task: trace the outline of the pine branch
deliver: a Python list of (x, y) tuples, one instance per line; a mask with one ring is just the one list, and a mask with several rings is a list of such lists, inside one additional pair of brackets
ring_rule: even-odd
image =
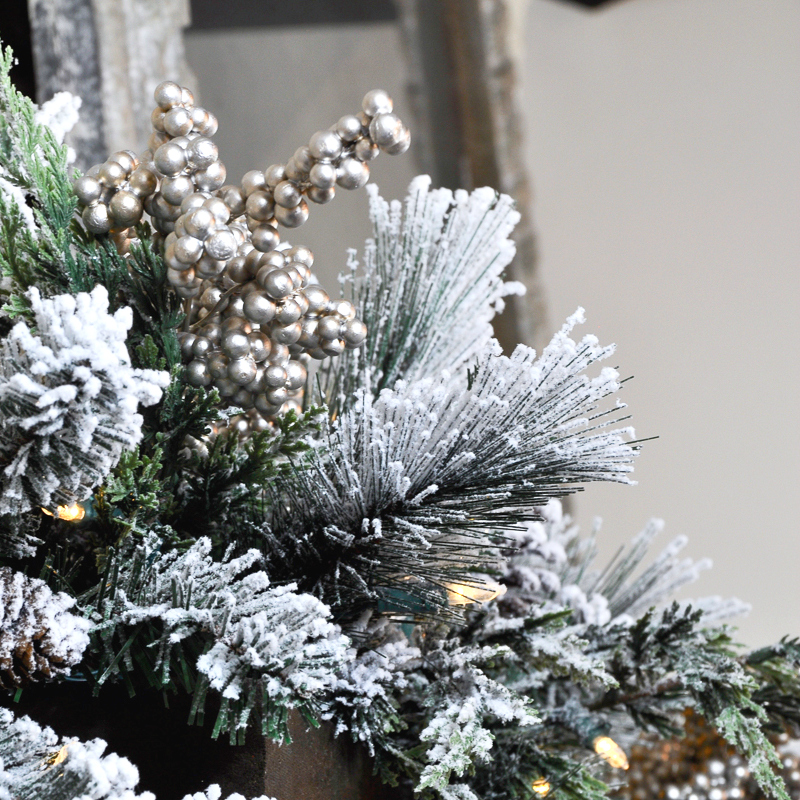
[(546, 797), (560, 800), (606, 800), (610, 787), (593, 774), (589, 764), (577, 753), (567, 748), (556, 748), (542, 744), (538, 739), (536, 729), (518, 729), (504, 727), (493, 730), (496, 740), (492, 762), (479, 766), (472, 784), (482, 800), (530, 800), (534, 795), (532, 788), (536, 782), (544, 782), (550, 786)]
[(532, 350), (520, 346), (510, 358), (500, 355), (495, 344), (483, 352), (469, 388), (449, 375), (385, 388), (377, 399), (364, 390), (357, 393), (350, 407), (324, 435), (325, 451), (312, 453), (308, 467), (265, 488), (270, 499), (266, 529), (270, 573), (294, 580), (332, 605), (337, 612), (352, 617), (378, 602), (401, 613), (447, 614), (445, 584), (474, 582), (473, 573), (485, 570), (495, 546), (486, 538), (487, 531), (512, 531), (548, 499), (577, 490), (577, 484), (594, 480), (626, 481), (635, 449), (624, 442), (625, 430), (611, 430), (586, 422), (599, 402), (618, 389), (615, 371), (606, 368), (594, 379), (581, 374), (588, 367), (611, 353), (589, 336), (576, 344), (567, 335), (577, 318), (570, 321), (537, 361)]
[(12, 86), (9, 74), (14, 59), (10, 48), (4, 48), (0, 58), (0, 272), (14, 280), (19, 296), (31, 286), (37, 285), (49, 293), (60, 293), (70, 289), (70, 281), (65, 259), (72, 239), (71, 223), (76, 207), (68, 172), (67, 148), (58, 142), (52, 130), (36, 121), (36, 106)]
[(39, 506), (67, 505), (84, 499), (115, 465), (124, 449), (135, 446), (141, 436), (142, 417), (135, 412), (139, 403), (146, 405), (156, 403), (166, 382), (165, 373), (131, 368), (124, 340), (132, 318), (123, 309), (110, 316), (106, 290), (99, 286), (89, 295), (65, 295), (43, 300), (36, 289), (30, 289), (29, 296), (39, 335), (34, 336), (22, 320), (0, 344), (0, 476), (0, 514), (17, 514)]
[(356, 263), (354, 253), (350, 260), (353, 303), (371, 333), (362, 349), (349, 351), (323, 365), (319, 374), (319, 391), (335, 416), (351, 406), (357, 391), (365, 388), (375, 396), (401, 379), (409, 381), (438, 376), (444, 369), (455, 375), (467, 369), (487, 346), (492, 336), (491, 318), (503, 308), (503, 296), (524, 292), (521, 284), (503, 282), (501, 274), (514, 256), (514, 245), (509, 236), (519, 217), (510, 198), (487, 188), (469, 192), (430, 188), (431, 179), (423, 175), (412, 182), (405, 203), (383, 201), (374, 185), (367, 188), (375, 237), (365, 245), (363, 275), (355, 278)]
[(161, 543), (152, 536), (125, 557), (110, 560), (101, 585), (80, 600), (85, 612), (95, 623), (92, 634), (97, 640), (96, 651), (100, 653), (98, 686), (119, 674), (127, 679), (140, 673), (155, 688), (178, 687), (195, 695), (190, 721), (202, 719), (206, 693), (211, 689), (222, 698), (212, 736), (227, 732), (233, 741), (243, 740), (248, 721), (260, 719), (261, 734), (288, 741), (287, 714), (294, 707), (311, 719), (319, 699), (338, 665), (346, 659), (348, 642), (328, 620), (329, 610), (311, 596), (297, 594), (293, 585), (272, 588), (265, 572), (256, 570), (262, 559), (255, 549), (237, 558), (226, 557), (220, 562), (210, 558), (211, 542), (203, 538), (183, 552), (161, 553)]

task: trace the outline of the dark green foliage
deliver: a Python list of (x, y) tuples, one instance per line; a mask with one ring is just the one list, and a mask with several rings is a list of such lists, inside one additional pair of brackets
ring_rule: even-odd
[(790, 731), (793, 736), (800, 738), (800, 640), (784, 638), (778, 644), (757, 650), (749, 654), (744, 660), (745, 669), (755, 678), (759, 685), (753, 694), (753, 700), (764, 709), (769, 718), (772, 728), (778, 731), (784, 729)]
[(522, 731), (512, 728), (498, 728), (493, 731), (496, 740), (492, 762), (477, 769), (473, 785), (481, 800), (531, 800), (537, 796), (531, 789), (536, 781), (544, 780), (551, 786), (547, 796), (561, 800), (599, 800), (606, 797), (609, 789), (605, 782), (594, 775), (591, 766), (597, 771), (597, 764), (589, 762), (580, 753), (565, 747), (554, 748), (552, 743), (540, 739), (536, 731)]
[(274, 429), (255, 434), (242, 443), (236, 436), (218, 436), (210, 446), (206, 457), (193, 456), (182, 476), (183, 480), (180, 497), (170, 523), (193, 536), (208, 535), (219, 545), (234, 544), (239, 550), (246, 545), (259, 546), (263, 542), (260, 527), (270, 486), (279, 476), (302, 473), (305, 455), (310, 449), (310, 439), (319, 432), (324, 412), (314, 407), (299, 416), (292, 410), (281, 418)]
[(18, 291), (34, 285), (54, 293), (68, 290), (71, 286), (66, 257), (73, 239), (73, 220), (76, 204), (67, 170), (67, 147), (58, 144), (51, 130), (35, 123), (35, 106), (14, 88), (8, 75), (14, 55), (9, 48), (4, 48), (0, 60), (0, 163), (3, 178), (20, 190), (35, 218), (35, 234), (26, 224), (22, 209), (4, 193), (0, 191), (0, 269), (4, 275), (14, 279)]

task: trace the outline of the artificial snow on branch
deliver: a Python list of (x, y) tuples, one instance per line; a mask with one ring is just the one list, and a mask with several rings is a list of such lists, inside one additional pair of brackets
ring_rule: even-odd
[(132, 368), (125, 341), (132, 321), (131, 309), (123, 308), (112, 315), (108, 313), (108, 292), (100, 285), (90, 293), (43, 298), (35, 287), (28, 294), (35, 321), (35, 333), (21, 320), (0, 345), (0, 515), (19, 514), (37, 506), (67, 505), (85, 499), (116, 465), (124, 449), (132, 449), (141, 438), (142, 418), (136, 407), (157, 403), (168, 380), (167, 373)]
[(243, 737), (249, 718), (260, 715), (262, 732), (280, 740), (286, 737), (286, 711), (293, 707), (309, 715), (332, 680), (337, 667), (350, 657), (348, 640), (329, 620), (330, 610), (312, 595), (298, 594), (292, 584), (272, 588), (265, 572), (256, 569), (263, 559), (257, 550), (218, 562), (210, 558), (211, 542), (203, 537), (184, 552), (161, 553), (161, 542), (153, 534), (113, 568), (119, 571), (107, 595), (102, 585), (85, 611), (97, 622), (92, 632), (102, 640), (107, 666), (99, 683), (120, 672), (134, 669), (130, 657), (120, 659), (138, 636), (153, 685), (163, 687), (180, 678), (180, 665), (189, 663), (200, 675), (195, 687), (195, 710), (201, 713), (204, 697), (209, 688), (221, 694), (222, 704), (213, 733), (226, 732)]
[(54, 593), (42, 580), (30, 578), (7, 567), (0, 567), (0, 687), (9, 690), (29, 683), (53, 680), (70, 672), (70, 668), (79, 662), (89, 642), (87, 632), (91, 625), (89, 621), (70, 612), (75, 602), (64, 593)]
[[(579, 529), (563, 511), (559, 500), (554, 500), (539, 508), (540, 520), (526, 523), (522, 529), (508, 533), (513, 547), (503, 568), (502, 580), (509, 590), (498, 603), (499, 607), (517, 616), (535, 612), (541, 614), (568, 608), (572, 610), (573, 626), (602, 625), (612, 622), (631, 622), (651, 608), (671, 600), (681, 588), (697, 580), (711, 565), (707, 558), (696, 561), (678, 556), (688, 541), (685, 536), (678, 536), (644, 569), (636, 574), (648, 554), (654, 540), (664, 527), (662, 520), (654, 519), (600, 571), (593, 566), (599, 552), (594, 541), (601, 527), (599, 518), (590, 537), (582, 539)], [(708, 623), (741, 615), (749, 610), (749, 606), (734, 598), (708, 597), (690, 601), (694, 608), (702, 610), (704, 622)]]
[(426, 668), (436, 676), (434, 680), (418, 682), (416, 688), (422, 702), (432, 713), (419, 738), (425, 747), (425, 765), (415, 789), (418, 793), (428, 788), (437, 789), (446, 799), (451, 776), (463, 776), (477, 763), (489, 761), (494, 738), (486, 723), (490, 720), (523, 726), (536, 725), (541, 720), (526, 698), (489, 677), (480, 666), (487, 663), (494, 665), (513, 658), (512, 650), (499, 646), (465, 647), (446, 641), (442, 646), (425, 652)]
[[(510, 235), (519, 218), (511, 198), (486, 187), (471, 192), (432, 188), (429, 176), (418, 176), (411, 184), (405, 202), (383, 200), (374, 185), (367, 188), (374, 234), (364, 247), (363, 270), (353, 282), (353, 301), (370, 334), (361, 350), (348, 351), (321, 370), (321, 390), (329, 405), (338, 410), (346, 407), (359, 387), (378, 395), (381, 389), (393, 387), (397, 379), (412, 381), (437, 376), (444, 370), (457, 375), (471, 365), (485, 349), (492, 336), (491, 320), (503, 307), (503, 296), (524, 293), (522, 284), (503, 281), (503, 272), (514, 256), (515, 247)], [(359, 266), (353, 250), (349, 264), (354, 273)]]
[[(620, 387), (615, 369), (603, 368), (595, 378), (583, 374), (589, 366), (609, 356), (614, 348), (600, 346), (592, 335), (575, 342), (568, 335), (583, 315), (575, 314), (537, 360), (534, 350), (521, 345), (508, 358), (493, 340), (478, 354), (474, 370), (467, 375), (440, 374), (415, 381), (399, 381), (376, 396), (366, 389), (358, 389), (352, 402), (328, 431), (327, 448), (312, 455), (312, 465), (265, 489), (272, 495), (267, 534), (280, 541), (271, 558), (280, 570), (280, 557), (305, 566), (305, 581), (300, 588), (318, 593), (336, 607), (350, 610), (388, 595), (414, 597), (430, 610), (446, 604), (443, 588), (450, 582), (463, 582), (489, 562), (487, 533), (511, 530), (550, 499), (575, 491), (581, 483), (598, 480), (628, 482), (636, 449), (625, 441), (631, 429), (610, 427), (614, 422), (597, 420), (608, 412), (597, 406)], [(414, 603), (403, 606), (408, 611), (421, 611)]]

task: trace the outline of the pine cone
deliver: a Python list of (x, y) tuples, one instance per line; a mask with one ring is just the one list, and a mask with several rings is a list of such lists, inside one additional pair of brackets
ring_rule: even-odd
[(0, 686), (8, 690), (33, 682), (45, 682), (69, 673), (70, 667), (78, 662), (90, 640), (87, 634), (90, 622), (69, 612), (75, 601), (64, 593), (54, 593), (42, 580), (30, 578), (7, 567), (0, 567)]

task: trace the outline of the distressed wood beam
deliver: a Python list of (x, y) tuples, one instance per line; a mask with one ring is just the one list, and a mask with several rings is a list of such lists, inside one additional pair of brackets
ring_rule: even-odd
[(540, 346), (544, 335), (545, 308), (536, 267), (536, 246), (530, 212), (532, 193), (524, 162), (521, 120), (517, 105), (516, 69), (509, 47), (510, 12), (507, 0), (399, 0), (410, 71), (410, 96), (417, 120), (416, 143), (423, 169), (431, 174), (438, 185), (469, 189), (487, 185), (512, 196), (522, 217), (514, 235), (518, 253), (507, 271), (507, 278), (524, 283), (528, 291), (524, 298), (508, 298), (506, 310), (495, 322), (495, 333), (507, 352), (520, 342)]

